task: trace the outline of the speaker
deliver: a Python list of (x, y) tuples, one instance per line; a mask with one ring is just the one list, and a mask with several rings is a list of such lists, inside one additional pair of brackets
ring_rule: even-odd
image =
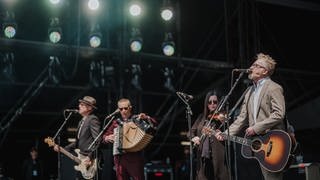
[(161, 163), (147, 163), (144, 167), (144, 172), (145, 180), (173, 180), (173, 170), (171, 166), (167, 164)]
[(290, 167), (284, 174), (284, 180), (319, 180), (320, 178), (320, 167), (319, 163), (302, 163), (298, 164), (295, 164), (290, 166)]
[(61, 180), (66, 180), (75, 179), (76, 175), (76, 171), (75, 171), (74, 167), (76, 164), (74, 161), (64, 155), (59, 156), (61, 157)]

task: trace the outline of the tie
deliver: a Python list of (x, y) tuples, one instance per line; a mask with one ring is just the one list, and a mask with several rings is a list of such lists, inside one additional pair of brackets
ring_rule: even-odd
[(84, 117), (81, 121), (79, 126), (77, 138), (79, 139), (81, 130), (85, 120)]

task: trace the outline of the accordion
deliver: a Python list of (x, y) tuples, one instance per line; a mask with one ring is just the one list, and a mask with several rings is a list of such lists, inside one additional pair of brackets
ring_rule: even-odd
[(143, 149), (149, 144), (153, 137), (154, 129), (152, 125), (150, 123), (143, 120), (142, 120), (133, 119), (126, 122), (121, 122), (114, 130), (113, 155), (117, 155), (122, 154), (128, 152), (135, 152), (139, 151)]

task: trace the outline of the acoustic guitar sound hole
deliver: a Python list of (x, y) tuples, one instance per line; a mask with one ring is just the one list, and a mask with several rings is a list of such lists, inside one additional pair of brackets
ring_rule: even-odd
[(259, 151), (261, 147), (262, 142), (258, 139), (254, 139), (253, 141), (252, 139), (252, 143), (251, 146), (253, 151)]

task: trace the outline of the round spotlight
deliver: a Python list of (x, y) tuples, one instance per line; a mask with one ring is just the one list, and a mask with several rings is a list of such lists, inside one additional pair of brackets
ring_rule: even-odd
[(9, 38), (13, 38), (16, 34), (16, 28), (14, 26), (10, 25), (6, 26), (4, 29), (4, 33), (5, 37)]
[(174, 54), (175, 50), (174, 44), (170, 43), (167, 43), (163, 45), (163, 50), (162, 48), (164, 55), (168, 56), (172, 56)]
[(48, 0), (51, 2), (49, 3), (56, 4), (60, 3), (60, 0)]
[(169, 9), (164, 9), (161, 13), (161, 17), (166, 21), (167, 21), (171, 20), (173, 16), (173, 12)]
[(89, 43), (90, 41), (90, 46), (94, 48), (99, 47), (101, 44), (101, 38), (98, 36), (94, 35), (90, 38)]
[(132, 52), (140, 52), (142, 48), (142, 42), (138, 40), (133, 40), (130, 44), (130, 48)]
[(49, 38), (52, 43), (58, 43), (61, 39), (61, 34), (57, 31), (53, 31), (49, 33)]
[(97, 10), (99, 7), (99, 1), (97, 0), (89, 0), (88, 2), (88, 6), (90, 10)]
[(132, 16), (139, 16), (141, 13), (141, 8), (138, 4), (134, 4), (130, 6), (129, 11)]

